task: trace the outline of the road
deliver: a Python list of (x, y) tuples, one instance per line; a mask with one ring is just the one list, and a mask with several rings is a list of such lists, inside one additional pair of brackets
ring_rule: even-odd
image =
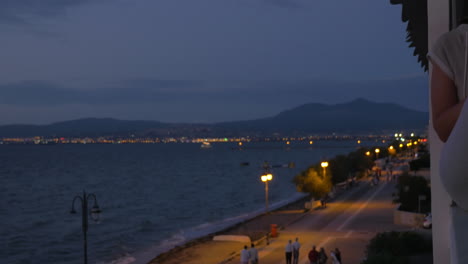
[[(331, 249), (338, 247), (342, 253), (343, 263), (360, 263), (365, 255), (365, 247), (373, 236), (379, 232), (394, 230), (406, 230), (406, 228), (393, 225), (393, 211), (396, 205), (392, 203), (392, 194), (395, 190), (395, 182), (382, 182), (377, 186), (371, 186), (367, 183), (363, 183), (347, 192), (333, 202), (329, 203), (325, 209), (313, 210), (296, 222), (280, 232), (279, 237), (270, 240), (270, 245), (258, 245), (260, 264), (276, 264), (285, 263), (284, 249), (289, 239), (294, 240), (297, 236), (301, 244), (299, 264), (309, 264), (307, 255), (313, 245), (325, 248), (328, 255)], [(240, 263), (239, 257), (227, 263)]]

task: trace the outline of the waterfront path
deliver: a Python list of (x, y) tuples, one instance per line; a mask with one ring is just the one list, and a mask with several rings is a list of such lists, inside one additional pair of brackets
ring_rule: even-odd
[[(362, 182), (357, 186), (343, 193), (332, 202), (328, 203), (327, 208), (312, 210), (306, 213), (294, 212), (277, 212), (251, 222), (251, 225), (285, 224), (285, 229), (279, 231), (279, 237), (270, 239), (269, 246), (264, 239), (257, 246), (259, 253), (260, 263), (264, 264), (275, 263), (285, 263), (284, 254), (284, 248), (288, 240), (298, 237), (302, 245), (300, 252), (300, 264), (309, 263), (307, 255), (312, 246), (324, 247), (328, 255), (330, 250), (337, 247), (341, 250), (344, 263), (360, 263), (364, 257), (366, 245), (376, 233), (393, 230), (404, 230), (408, 229), (393, 224), (393, 211), (396, 205), (392, 203), (392, 194), (395, 190), (395, 182), (389, 182), (381, 181), (378, 186), (372, 186), (367, 182)], [(169, 254), (165, 258), (155, 259), (150, 263), (169, 264), (178, 263), (201, 264), (217, 264), (222, 263), (229, 264), (240, 263), (238, 255), (244, 244), (233, 242), (226, 242), (204, 241)], [(245, 230), (256, 228), (248, 225)], [(284, 218), (291, 222), (286, 224)]]

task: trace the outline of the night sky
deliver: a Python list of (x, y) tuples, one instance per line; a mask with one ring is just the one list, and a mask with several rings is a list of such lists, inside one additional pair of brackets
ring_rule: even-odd
[(401, 22), (401, 6), (392, 6), (389, 0), (335, 0), (327, 1), (305, 0), (22, 0), (0, 0), (0, 124), (23, 123), (40, 124), (86, 117), (112, 117), (122, 119), (157, 120), (168, 122), (210, 122), (262, 118), (308, 102), (339, 103), (362, 97), (381, 102), (395, 102), (414, 109), (427, 111), (427, 74), (421, 69), (406, 42), (406, 25)]

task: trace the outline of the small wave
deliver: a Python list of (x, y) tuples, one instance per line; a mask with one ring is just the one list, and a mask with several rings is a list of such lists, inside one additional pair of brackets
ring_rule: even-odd
[(136, 258), (128, 254), (125, 254), (125, 256), (123, 256), (117, 259), (110, 262), (99, 262), (96, 264), (130, 264), (135, 262), (136, 260)]

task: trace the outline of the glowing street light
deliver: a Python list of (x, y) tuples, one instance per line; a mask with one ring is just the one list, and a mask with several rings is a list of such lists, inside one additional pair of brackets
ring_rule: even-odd
[(327, 161), (323, 161), (322, 163), (321, 161), (321, 166), (323, 169), (323, 174), (325, 177), (326, 171), (326, 169), (328, 166), (329, 165)]
[(267, 172), (265, 174), (261, 176), (261, 182), (262, 180), (265, 184), (265, 195), (266, 209), (267, 214), (268, 212), (268, 182), (272, 180), (273, 176), (271, 173)]
[(370, 150), (369, 152), (368, 150), (365, 154), (367, 155), (365, 156), (370, 156), (371, 154)]
[(378, 156), (380, 152), (380, 150), (381, 149), (377, 148), (375, 150), (376, 155), (376, 159), (378, 159)]

